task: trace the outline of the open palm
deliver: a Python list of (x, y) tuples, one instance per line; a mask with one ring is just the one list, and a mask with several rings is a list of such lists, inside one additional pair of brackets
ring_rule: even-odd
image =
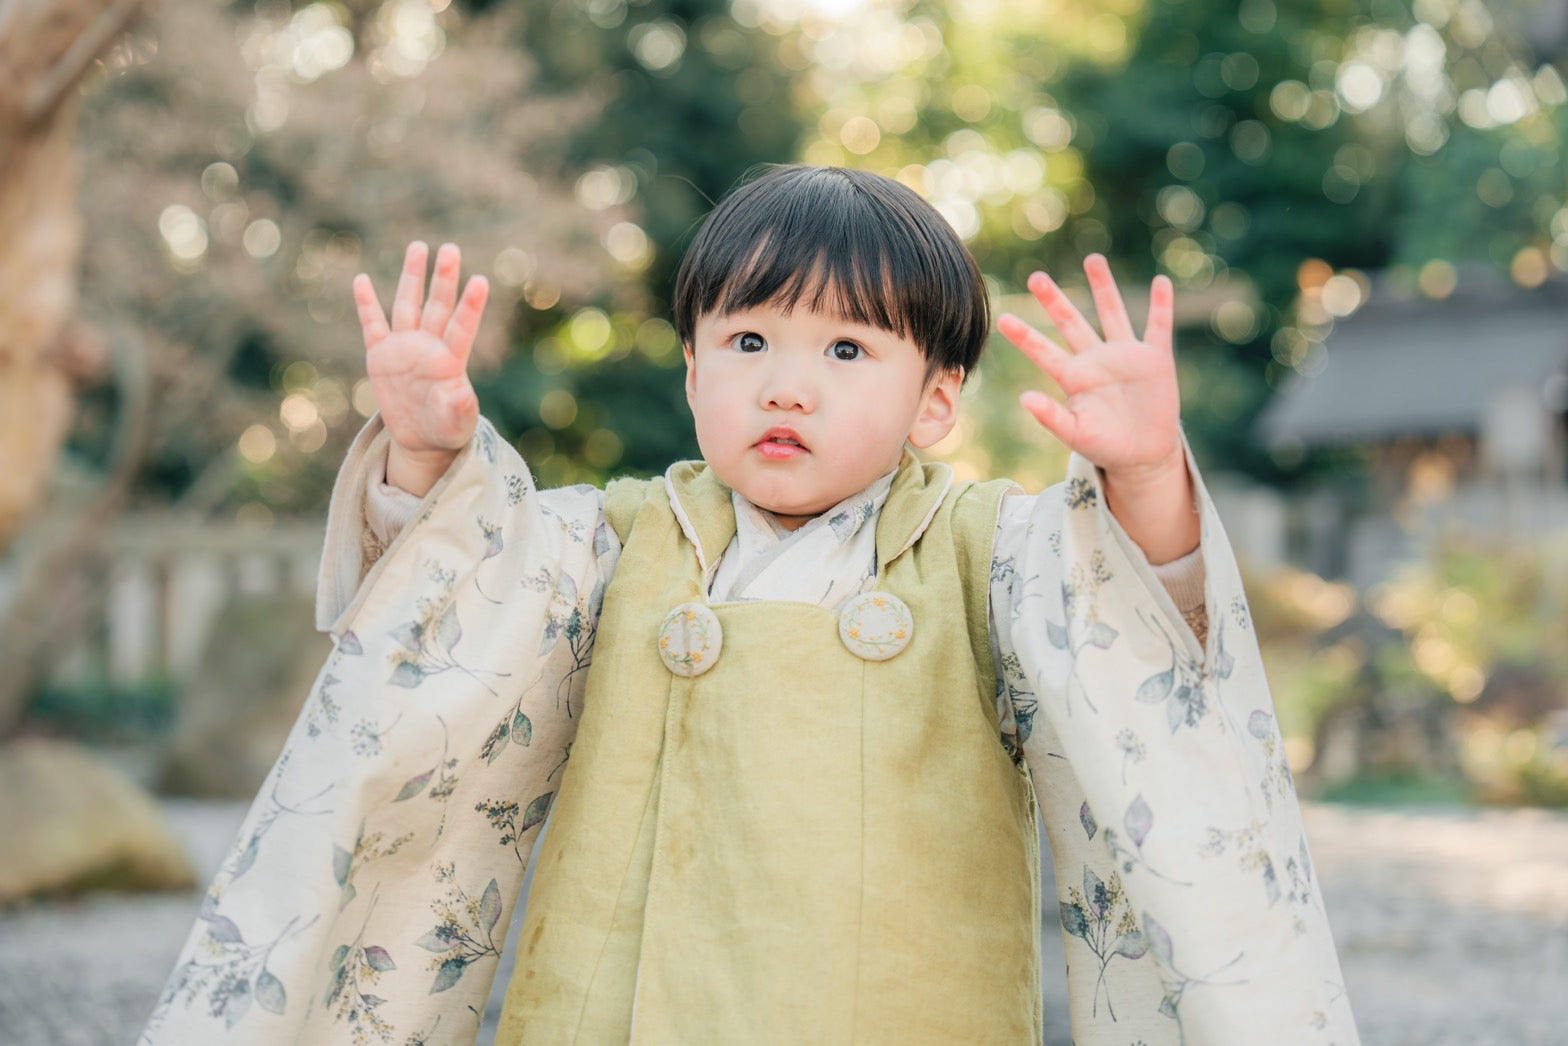
[(394, 298), (390, 325), (367, 275), (361, 274), (354, 279), (353, 291), (365, 344), (367, 373), (384, 423), (396, 445), (413, 457), (448, 456), (468, 443), (477, 425), (478, 401), (467, 375), (467, 364), (488, 292), (488, 282), (480, 275), (470, 278), (459, 300), (457, 289), (461, 258), (457, 246), (444, 243), (437, 253), (427, 299), (423, 290), (428, 248), (423, 242), (409, 244)]
[(1102, 338), (1048, 275), (1036, 272), (1027, 284), (1066, 343), (1066, 348), (1013, 315), (999, 317), (999, 330), (1057, 383), (1064, 395), (1062, 403), (1038, 390), (1023, 394), (1021, 402), (1039, 422), (1072, 449), (1109, 473), (1135, 474), (1168, 468), (1181, 454), (1178, 393), (1172, 349), (1173, 292), (1169, 279), (1160, 275), (1152, 283), (1148, 321), (1142, 338), (1135, 334), (1105, 257), (1093, 254), (1083, 263), (1104, 334)]

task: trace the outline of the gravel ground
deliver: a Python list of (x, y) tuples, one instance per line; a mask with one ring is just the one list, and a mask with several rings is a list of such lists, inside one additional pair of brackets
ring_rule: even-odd
[[(1568, 1043), (1568, 815), (1533, 811), (1340, 807), (1308, 804), (1305, 814), (1352, 1002), (1366, 1046), (1531, 1046)], [(14, 1046), (118, 1046), (133, 1043), (193, 920), (197, 893), (149, 896), (93, 895), (65, 903), (38, 904), (0, 912), (0, 1042)], [(244, 805), (170, 801), (166, 808), (187, 842), (204, 880), (216, 868), (244, 812)], [(1047, 981), (1047, 1046), (1066, 1046), (1065, 1000)], [(1060, 945), (1047, 933), (1046, 969), (1059, 969)]]

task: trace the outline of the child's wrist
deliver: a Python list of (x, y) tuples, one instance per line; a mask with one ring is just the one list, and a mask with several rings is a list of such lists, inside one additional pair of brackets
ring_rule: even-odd
[(1107, 506), (1129, 536), (1144, 552), (1150, 563), (1165, 563), (1188, 553), (1199, 544), (1201, 535), (1196, 502), (1184, 452), (1179, 447), (1167, 461), (1146, 467), (1103, 470), (1103, 481)]
[(1132, 497), (1163, 494), (1187, 488), (1188, 481), (1186, 457), (1179, 444), (1165, 457), (1155, 462), (1102, 469), (1106, 486), (1115, 488), (1125, 496)]
[(393, 441), (389, 448), (386, 469), (386, 481), (389, 485), (422, 498), (447, 471), (458, 454), (458, 450), (436, 449), (413, 450)]

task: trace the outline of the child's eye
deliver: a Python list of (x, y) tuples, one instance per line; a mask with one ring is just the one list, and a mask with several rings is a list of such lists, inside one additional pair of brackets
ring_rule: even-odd
[(841, 339), (833, 343), (829, 351), (830, 355), (835, 359), (842, 361), (852, 361), (862, 357), (864, 352), (863, 348), (855, 342)]
[(762, 336), (754, 332), (745, 332), (733, 338), (732, 345), (739, 351), (745, 353), (755, 353), (764, 351), (766, 347), (766, 341)]

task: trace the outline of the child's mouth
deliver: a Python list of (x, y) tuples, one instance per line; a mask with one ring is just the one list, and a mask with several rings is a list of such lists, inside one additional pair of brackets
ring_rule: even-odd
[(763, 456), (772, 459), (781, 460), (806, 453), (807, 449), (793, 433), (777, 432), (770, 432), (755, 446)]

